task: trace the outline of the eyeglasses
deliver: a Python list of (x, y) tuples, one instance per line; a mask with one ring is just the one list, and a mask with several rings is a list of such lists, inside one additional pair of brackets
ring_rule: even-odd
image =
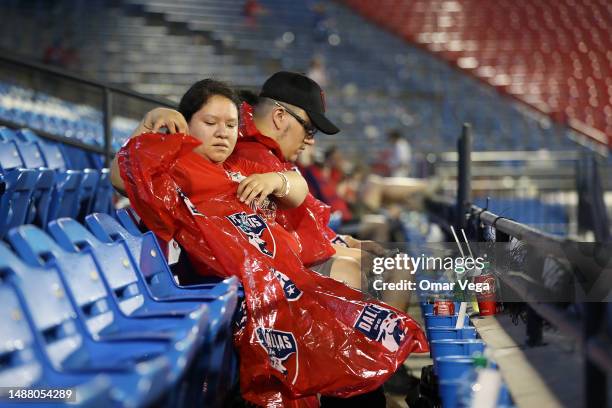
[(319, 130), (311, 124), (307, 122), (290, 109), (287, 107), (276, 101), (274, 101), (275, 104), (283, 109), (297, 120), (304, 129), (306, 131), (306, 135), (305, 139), (309, 140), (313, 139), (315, 135)]

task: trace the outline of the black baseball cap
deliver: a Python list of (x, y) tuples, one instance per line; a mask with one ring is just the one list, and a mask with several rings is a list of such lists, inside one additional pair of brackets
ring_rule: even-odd
[(298, 73), (284, 71), (280, 71), (272, 75), (263, 85), (259, 96), (269, 98), (296, 106), (304, 110), (308, 115), (313, 125), (322, 132), (330, 135), (338, 133), (341, 130), (333, 124), (325, 115), (325, 98), (324, 93), (320, 86), (314, 81), (306, 76)]

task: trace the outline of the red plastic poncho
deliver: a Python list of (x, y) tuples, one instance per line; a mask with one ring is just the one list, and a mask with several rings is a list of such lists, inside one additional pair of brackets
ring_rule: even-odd
[[(335, 250), (330, 243), (337, 239), (337, 234), (328, 227), (331, 211), (330, 207), (317, 199), (309, 193), (303, 203), (297, 208), (278, 210), (276, 221), (296, 236), (301, 245), (300, 256), (304, 265), (313, 265), (326, 260), (335, 254)], [(296, 167), (291, 163), (284, 160), (278, 144), (272, 139), (261, 134), (253, 122), (253, 109), (248, 103), (242, 103), (241, 110), (240, 136), (230, 160), (234, 157), (238, 157), (258, 163), (265, 168), (267, 172), (292, 170)]]
[(242, 169), (210, 163), (192, 151), (200, 142), (189, 136), (177, 135), (143, 134), (132, 139), (118, 152), (120, 170), (130, 201), (145, 223), (166, 239), (174, 237), (190, 255), (211, 266), (223, 276), (237, 275), (244, 285), (246, 311), (233, 340), (240, 355), (240, 372), (241, 390), (245, 399), (259, 405), (273, 407), (317, 406), (316, 393), (344, 397), (369, 391), (380, 386), (412, 352), (427, 352), (427, 342), (421, 329), (411, 317), (377, 301), (366, 299), (365, 295), (338, 282), (304, 268), (288, 233), (274, 221), (274, 214), (250, 207), (238, 201), (236, 194), (238, 180), (250, 171), (257, 170), (257, 166), (242, 161)]

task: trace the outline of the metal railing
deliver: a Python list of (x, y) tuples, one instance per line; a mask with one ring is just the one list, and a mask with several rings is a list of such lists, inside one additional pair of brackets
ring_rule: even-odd
[[(607, 303), (599, 302), (583, 302), (585, 312), (581, 320), (569, 315), (555, 304), (539, 301), (530, 288), (530, 282), (510, 274), (500, 274), (501, 284), (513, 290), (527, 306), (527, 344), (538, 345), (542, 343), (544, 319), (550, 323), (583, 347), (585, 383), (584, 388), (584, 407), (607, 406), (607, 374), (612, 372), (612, 342), (602, 331), (605, 320)], [(476, 225), (476, 230), (468, 228), (468, 238), (473, 241), (487, 241), (483, 232), (485, 227), (495, 231), (495, 242), (509, 242), (512, 237), (526, 244), (533, 249), (537, 257), (555, 256), (563, 258), (566, 254), (567, 245), (576, 242), (571, 239), (548, 234), (539, 230), (501, 216), (471, 204), (471, 141), (470, 128), (466, 124), (458, 143), (457, 197), (453, 200), (447, 197), (439, 197), (427, 200), (426, 207), (432, 220), (448, 231), (453, 224), (456, 228), (465, 228), (468, 221), (472, 226)], [(581, 265), (581, 271), (571, 271), (576, 274), (575, 278), (580, 280), (579, 274), (589, 274), (594, 265)], [(609, 239), (609, 235), (596, 233), (596, 240), (603, 242)], [(597, 272), (605, 274), (612, 274), (612, 270), (608, 268)], [(601, 211), (601, 196), (598, 204), (592, 211)]]

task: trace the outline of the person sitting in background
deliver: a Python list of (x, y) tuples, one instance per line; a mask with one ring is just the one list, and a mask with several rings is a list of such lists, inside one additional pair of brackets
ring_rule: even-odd
[(336, 146), (331, 146), (325, 151), (323, 162), (316, 161), (303, 169), (304, 176), (309, 185), (309, 189), (317, 199), (325, 203), (331, 207), (332, 213), (340, 212), (343, 222), (349, 221), (353, 218), (350, 210), (346, 202), (338, 193), (339, 186), (344, 179), (344, 172), (342, 169), (343, 158)]
[(388, 135), (388, 140), (390, 145), (391, 155), (390, 153), (389, 164), (390, 176), (395, 177), (409, 177), (411, 170), (411, 164), (412, 156), (410, 144), (408, 142), (401, 134), (398, 130), (393, 130)]

